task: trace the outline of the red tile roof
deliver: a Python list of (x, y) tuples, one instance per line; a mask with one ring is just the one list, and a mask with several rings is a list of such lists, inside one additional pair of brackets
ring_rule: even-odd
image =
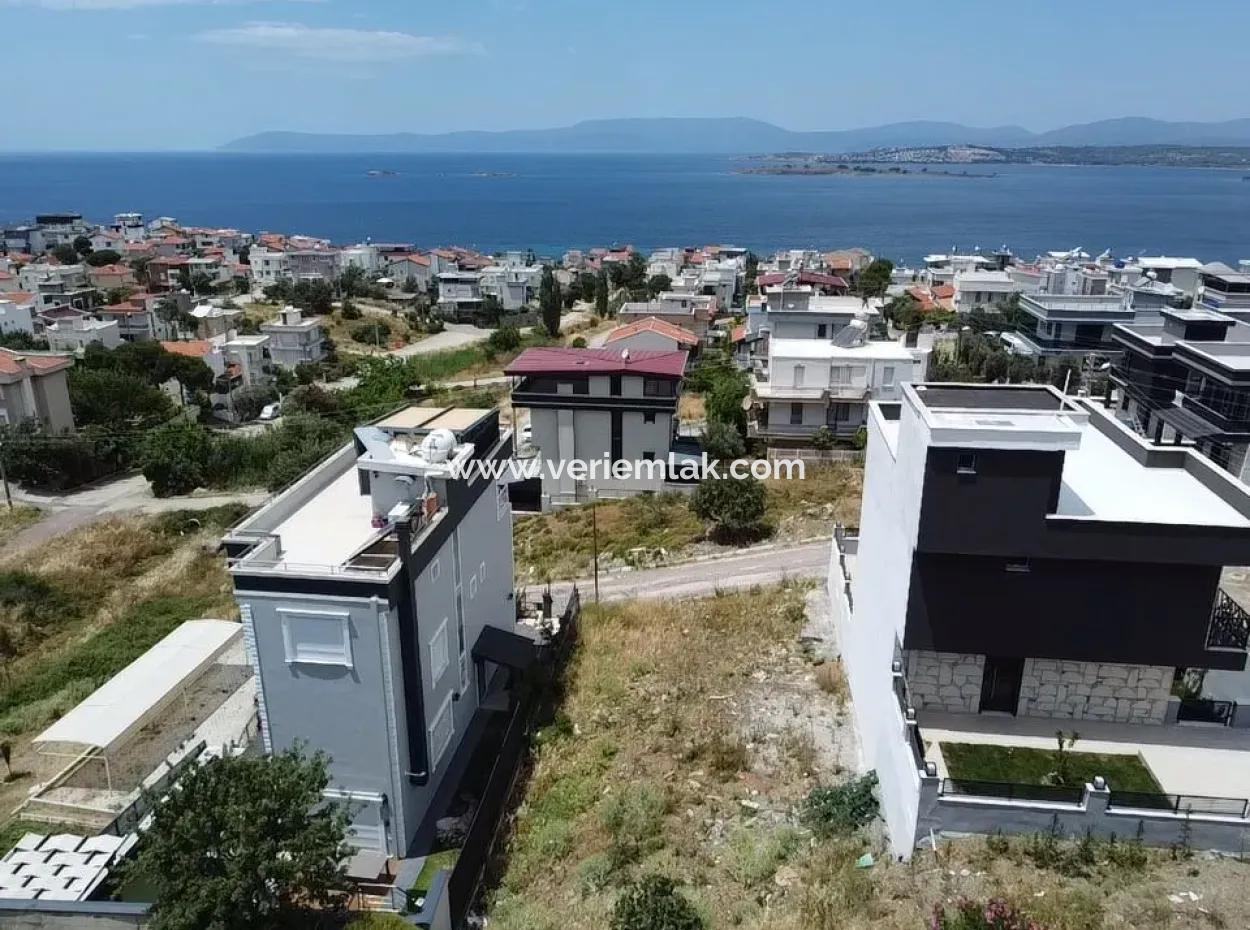
[[(798, 273), (798, 284), (807, 285), (847, 289), (849, 286), (845, 280), (839, 276), (804, 270)], [(781, 272), (771, 272), (758, 276), (758, 282), (759, 286), (769, 286), (783, 284), (788, 274)]]
[(201, 358), (212, 353), (213, 344), (206, 340), (192, 340), (190, 341), (161, 341), (161, 346), (169, 353), (195, 358)]
[(693, 346), (698, 344), (699, 340), (693, 333), (681, 327), (663, 320), (651, 316), (618, 328), (612, 331), (605, 339), (605, 345), (647, 331), (666, 336), (681, 344)]
[(747, 327), (745, 323), (734, 327), (731, 332), (731, 341), (735, 343), (741, 342), (745, 340), (747, 332)]
[(0, 293), (0, 300), (10, 301), (17, 304), (26, 304), (34, 301), (35, 297), (34, 293), (26, 291), (12, 291)]
[(687, 356), (686, 351), (648, 351), (624, 352), (608, 349), (585, 349), (555, 347), (526, 349), (504, 370), (507, 375), (584, 375), (625, 374), (680, 378), (684, 372)]
[(0, 374), (12, 376), (27, 373), (43, 375), (71, 367), (73, 358), (65, 355), (48, 355), (26, 354), (5, 348), (0, 348)]

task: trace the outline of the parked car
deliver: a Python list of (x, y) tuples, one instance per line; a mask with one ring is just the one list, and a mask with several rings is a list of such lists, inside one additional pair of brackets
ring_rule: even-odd
[(263, 421), (272, 421), (278, 419), (281, 415), (281, 404), (276, 402), (264, 406), (258, 418)]

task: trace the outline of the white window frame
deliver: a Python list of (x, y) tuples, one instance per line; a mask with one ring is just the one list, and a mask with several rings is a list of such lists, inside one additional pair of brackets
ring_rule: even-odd
[(502, 520), (504, 516), (510, 509), (510, 497), (507, 483), (500, 483), (497, 487), (497, 522)]
[[(447, 636), (448, 618), (445, 617), (430, 639), (427, 645), (427, 651), (430, 661), (430, 676), (432, 685), (437, 685), (446, 671), (450, 664), (450, 654)], [(439, 662), (440, 656), (435, 646), (441, 641), (441, 665)]]
[(430, 581), (437, 581), (440, 575), (440, 560), (436, 556), (430, 563)]
[(487, 575), (487, 569), (485, 561), (481, 561), (479, 567), (479, 577), (482, 582), (485, 582)]
[[(320, 665), (353, 668), (351, 641), (350, 614), (340, 611), (320, 611), (289, 609), (279, 609), (278, 613), (281, 618), (285, 658), (288, 665)], [(337, 621), (341, 626), (342, 634), (342, 653), (338, 656), (310, 654), (300, 655), (292, 620), (298, 623), (299, 620)]]
[(896, 370), (894, 365), (883, 366), (883, 377), (882, 384), (886, 387), (892, 387), (895, 383), (895, 376)]
[[(452, 694), (449, 693), (427, 727), (431, 763), (429, 768), (436, 769), (442, 758), (452, 743), (455, 733), (455, 722), (451, 707), (452, 699)], [(445, 716), (446, 720), (446, 736), (441, 745), (436, 744), (436, 730)]]
[(476, 597), (478, 588), (478, 575), (475, 573), (470, 576), (469, 593), (470, 598), (472, 599)]

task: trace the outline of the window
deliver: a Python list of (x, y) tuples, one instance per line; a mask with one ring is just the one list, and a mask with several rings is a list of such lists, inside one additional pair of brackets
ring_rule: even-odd
[(345, 613), (323, 613), (306, 611), (282, 610), (280, 614), (282, 618), (286, 662), (291, 663), (329, 665), (352, 667), (349, 615)]
[(437, 557), (432, 560), (430, 567), (430, 577), (431, 581), (437, 581), (440, 575), (440, 561)]
[(959, 454), (957, 462), (957, 473), (964, 475), (975, 475), (977, 472), (977, 462), (975, 453), (965, 452)]
[(644, 424), (654, 424), (656, 421), (656, 416), (655, 412), (645, 412), (643, 416), (644, 416)]
[(793, 371), (793, 386), (797, 388), (803, 387), (805, 378), (805, 366), (801, 365), (795, 365)]
[(449, 665), (449, 657), (447, 635), (448, 618), (444, 619), (430, 640), (429, 645), (430, 677), (432, 686), (437, 684)]
[(502, 520), (505, 514), (509, 511), (510, 505), (509, 491), (507, 484), (501, 483), (497, 488), (497, 521)]
[(803, 421), (803, 405), (800, 403), (792, 403), (790, 406), (790, 415), (789, 419), (790, 425), (802, 425)]
[(572, 393), (576, 395), (585, 395), (589, 394), (589, 379), (580, 379), (572, 383)]
[(476, 573), (470, 576), (469, 592), (471, 599), (476, 597), (478, 586), (478, 577)]
[(1027, 558), (1008, 559), (1005, 565), (1005, 570), (1009, 573), (1029, 573), (1031, 570), (1030, 560)]
[(645, 378), (643, 384), (643, 395), (649, 397), (670, 397), (674, 396), (674, 382), (665, 379)]
[(479, 567), (479, 577), (482, 582), (485, 582), (487, 575), (487, 570), (485, 561), (481, 561)]
[(817, 338), (826, 338), (827, 332), (827, 324), (819, 324), (817, 327)]
[(443, 755), (449, 746), (454, 734), (454, 719), (452, 713), (452, 697), (449, 693), (429, 726), (428, 732), (430, 749), (431, 767), (436, 768)]
[(895, 379), (895, 366), (890, 365), (883, 368), (883, 385), (888, 387), (894, 385)]
[(645, 461), (654, 461), (655, 457), (655, 453), (652, 451), (644, 451), (642, 454), (642, 459)]
[(610, 392), (611, 396), (621, 396), (622, 390), (622, 379), (620, 375), (612, 375), (610, 378)]

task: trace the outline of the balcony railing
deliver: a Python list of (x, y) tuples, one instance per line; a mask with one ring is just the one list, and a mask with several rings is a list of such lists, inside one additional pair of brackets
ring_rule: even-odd
[(1209, 626), (1206, 649), (1245, 651), (1250, 643), (1250, 614), (1221, 589), (1218, 591)]

